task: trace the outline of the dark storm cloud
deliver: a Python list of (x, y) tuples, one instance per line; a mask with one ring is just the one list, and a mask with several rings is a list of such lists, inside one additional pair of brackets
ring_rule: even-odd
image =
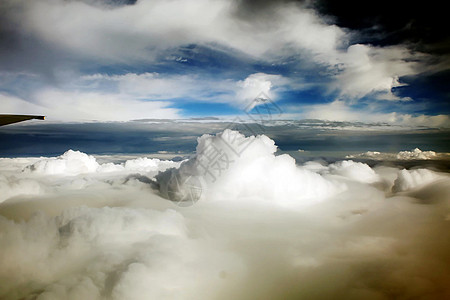
[(336, 25), (355, 30), (362, 30), (362, 34), (358, 35), (359, 42), (369, 42), (373, 44), (384, 46), (405, 43), (419, 51), (440, 54), (448, 54), (450, 45), (450, 36), (446, 30), (448, 22), (448, 12), (444, 1), (389, 1), (385, 0), (377, 1), (368, 1), (346, 0), (341, 1), (321, 0), (314, 0), (310, 2), (321, 14), (332, 16)]
[[(15, 24), (17, 22), (10, 10), (10, 6), (4, 4), (0, 4), (0, 62), (2, 70), (20, 70), (26, 66), (33, 67), (29, 64), (35, 61), (41, 51), (40, 47), (36, 42), (32, 42), (32, 38), (26, 38)], [(37, 55), (32, 60), (32, 50), (33, 48)]]
[(297, 4), (302, 3), (305, 1), (283, 0), (272, 1), (268, 0), (235, 0), (235, 12), (237, 17), (242, 18), (248, 18), (259, 17), (263, 16), (269, 18), (274, 14), (270, 14), (280, 6), (286, 4)]
[(272, 12), (282, 5), (296, 5), (315, 10), (327, 22), (356, 32), (353, 36), (353, 43), (369, 43), (381, 46), (406, 44), (418, 51), (439, 54), (449, 54), (450, 36), (446, 30), (448, 13), (444, 1), (391, 1), (387, 0), (373, 1), (344, 0), (340, 1), (328, 0), (280, 0), (276, 1), (266, 0), (237, 0), (236, 5), (236, 13), (241, 17), (250, 17), (262, 14), (266, 17), (270, 18)]
[(136, 0), (81, 0), (81, 1), (92, 4), (103, 5), (108, 5), (116, 7), (127, 5), (132, 5), (136, 3), (138, 1)]
[[(42, 75), (42, 77), (34, 80), (42, 80), (46, 83), (56, 84), (62, 81), (61, 74), (70, 70), (75, 73), (85, 64), (90, 65), (92, 67), (99, 64), (75, 51), (68, 51), (31, 32), (24, 25), (28, 17), (26, 12), (32, 5), (23, 1), (6, 1), (0, 4), (0, 71), (13, 72), (30, 72), (34, 74)], [(112, 9), (135, 4), (137, 0), (92, 0), (76, 1), (66, 1), (69, 2), (82, 2), (100, 9)]]

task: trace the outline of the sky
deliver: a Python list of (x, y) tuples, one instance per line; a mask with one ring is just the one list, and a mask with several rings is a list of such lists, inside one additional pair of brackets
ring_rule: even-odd
[(408, 1), (299, 1), (151, 0), (130, 1), (98, 0), (3, 0), (0, 7), (0, 113), (29, 114), (44, 114), (51, 121), (65, 122), (124, 121), (139, 119), (178, 119), (209, 116), (228, 118), (245, 113), (246, 108), (255, 106), (254, 99), (261, 97), (277, 104), (282, 110), (281, 119), (319, 119), (323, 120), (376, 122), (450, 128), (449, 99), (450, 38), (446, 30), (446, 14), (442, 2), (412, 3)]

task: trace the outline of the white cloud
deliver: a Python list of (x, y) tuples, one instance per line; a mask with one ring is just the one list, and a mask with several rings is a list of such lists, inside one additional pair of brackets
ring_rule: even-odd
[(353, 106), (346, 101), (340, 100), (336, 100), (327, 104), (312, 105), (301, 107), (304, 112), (299, 115), (302, 118), (308, 118), (335, 121), (347, 121), (351, 122), (356, 121), (368, 123), (368, 122), (377, 123), (385, 123), (410, 127), (431, 127), (450, 128), (450, 117), (447, 115), (438, 115), (434, 116), (428, 115), (416, 115), (397, 113), (386, 113), (374, 112), (369, 109), (363, 110), (354, 108)]
[(410, 151), (401, 151), (397, 153), (390, 153), (374, 151), (368, 151), (364, 153), (348, 155), (346, 158), (358, 158), (378, 160), (437, 160), (441, 159), (445, 160), (448, 159), (449, 155), (448, 153), (437, 153), (434, 151), (423, 151), (418, 148), (416, 148)]
[(338, 58), (343, 70), (337, 74), (334, 89), (338, 90), (342, 98), (357, 99), (367, 96), (370, 96), (378, 100), (401, 101), (410, 101), (410, 98), (401, 98), (393, 94), (391, 89), (402, 85), (399, 81), (399, 77), (417, 73), (417, 59), (420, 55), (414, 55), (402, 46), (395, 46), (380, 48), (367, 45), (358, 44), (348, 47), (347, 52), (340, 54)]
[(79, 90), (73, 91), (69, 91), (52, 88), (38, 90), (33, 96), (33, 104), (25, 101), (19, 98), (6, 95), (0, 95), (0, 100), (6, 105), (1, 107), (0, 112), (5, 113), (28, 114), (37, 114), (46, 115), (49, 120), (68, 121), (90, 121), (94, 120), (103, 121), (126, 121), (134, 119), (149, 118), (180, 118), (179, 110), (174, 108), (169, 107), (172, 103), (168, 101), (144, 101), (128, 95), (123, 95), (99, 91), (93, 92)]
[(306, 118), (326, 120), (343, 121), (356, 121), (362, 119), (362, 112), (352, 110), (344, 101), (337, 100), (328, 104), (324, 104), (312, 105), (305, 108), (304, 117)]
[(397, 114), (387, 113), (376, 113), (369, 111), (355, 109), (346, 101), (340, 100), (336, 100), (330, 103), (313, 105), (303, 107), (304, 112), (301, 116), (305, 118), (310, 118), (315, 119), (335, 121), (347, 121), (354, 122), (352, 121), (373, 122), (383, 122), (392, 123), (396, 122), (397, 118)]
[[(0, 196), (11, 195), (0, 204), (0, 298), (5, 299), (136, 299), (140, 298), (151, 299), (282, 299), (293, 295), (301, 297), (332, 298), (337, 294), (346, 299), (389, 299), (393, 290), (398, 297), (444, 299), (448, 292), (449, 267), (448, 262), (449, 175), (424, 169), (403, 171), (394, 166), (373, 169), (366, 165), (347, 161), (330, 165), (323, 163), (322, 168), (299, 166), (287, 155), (275, 156), (276, 144), (265, 136), (245, 138), (236, 133), (229, 132), (216, 136), (204, 136), (199, 139), (198, 149), (206, 160), (205, 148), (209, 142), (230, 154), (230, 149), (220, 144), (220, 137), (228, 135), (244, 142), (253, 141), (215, 182), (207, 181), (211, 193), (191, 207), (178, 207), (170, 201), (161, 198), (148, 182), (156, 173), (169, 167), (186, 168), (177, 163), (146, 158), (136, 158), (114, 166), (114, 171), (105, 171), (105, 165), (86, 154), (70, 151), (60, 157), (0, 159)], [(348, 189), (330, 189), (331, 179), (338, 185), (345, 185)], [(328, 193), (326, 201), (319, 201), (321, 187)], [(298, 204), (309, 196), (313, 197), (307, 206)], [(54, 173), (50, 164), (65, 164)], [(44, 165), (48, 167), (31, 169), (32, 165)], [(25, 192), (9, 194), (10, 190)], [(335, 172), (325, 176), (320, 172)], [(380, 181), (372, 184), (377, 175)]]
[(46, 160), (40, 160), (37, 162), (26, 167), (23, 171), (35, 172), (42, 173), (50, 175), (59, 174), (65, 174), (74, 175), (82, 173), (86, 173), (95, 172), (100, 166), (96, 161), (94, 157), (78, 151), (69, 150), (58, 158), (50, 158)]
[(407, 160), (414, 159), (429, 159), (436, 158), (436, 152), (432, 151), (422, 151), (418, 148), (413, 149), (415, 150), (409, 151), (400, 151), (397, 155), (397, 159)]
[(199, 76), (181, 75), (171, 75), (155, 73), (127, 73), (123, 75), (108, 75), (99, 73), (71, 79), (70, 84), (58, 88), (42, 87), (31, 93), (30, 102), (4, 93), (0, 93), (0, 101), (2, 102), (1, 113), (31, 114), (40, 114), (47, 115), (50, 120), (81, 121), (97, 120), (102, 121), (124, 121), (145, 118), (181, 118), (179, 109), (171, 108), (176, 101), (191, 101), (225, 103), (244, 109), (258, 96), (262, 94), (274, 101), (278, 100), (277, 93), (290, 84), (288, 80), (282, 76), (262, 73), (251, 74), (243, 80), (219, 79), (211, 79)]
[(259, 19), (256, 15), (240, 18), (236, 16), (236, 7), (232, 2), (220, 0), (212, 1), (139, 1), (134, 5), (112, 9), (89, 5), (82, 2), (72, 1), (66, 2), (42, 0), (30, 3), (22, 2), (23, 17), (24, 21), (21, 25), (27, 30), (54, 44), (91, 57), (121, 62), (129, 60), (154, 60), (166, 50), (189, 44), (219, 45), (236, 50), (261, 59), (276, 60), (282, 57), (304, 54), (315, 62), (327, 66), (337, 74), (336, 84), (331, 87), (340, 90), (343, 97), (358, 98), (377, 92), (377, 98), (388, 100), (401, 100), (391, 93), (391, 88), (399, 86), (398, 77), (417, 73), (414, 67), (418, 64), (411, 59), (421, 58), (419, 54), (413, 54), (401, 46), (380, 48), (367, 45), (352, 45), (342, 52), (349, 40), (348, 33), (336, 26), (327, 24), (313, 11), (297, 5), (285, 3), (276, 4), (271, 11)]
[[(15, 196), (32, 195), (39, 195), (51, 192), (59, 188), (80, 190), (89, 186), (97, 184), (103, 180), (109, 180), (114, 181), (118, 178), (122, 179), (128, 176), (138, 173), (154, 176), (160, 171), (179, 166), (180, 162), (167, 161), (154, 158), (140, 157), (133, 159), (129, 159), (120, 164), (108, 163), (98, 163), (95, 157), (78, 151), (69, 150), (57, 157), (26, 158), (16, 159), (0, 158), (0, 165), (5, 174), (0, 174), (0, 189), (2, 193), (0, 196), (0, 203), (7, 199)], [(18, 177), (13, 174), (20, 174)], [(66, 180), (59, 180), (66, 177)]]
[(369, 183), (373, 183), (379, 181), (380, 179), (373, 169), (372, 169), (366, 164), (359, 162), (355, 162), (350, 160), (345, 160), (332, 164), (328, 167), (329, 173), (345, 177), (355, 181)]
[(430, 170), (426, 169), (409, 170), (403, 169), (398, 172), (398, 176), (394, 183), (393, 190), (395, 192), (402, 192), (419, 188), (424, 186), (430, 183), (435, 182), (441, 179), (446, 178)]
[[(287, 155), (275, 156), (276, 147), (273, 140), (264, 135), (247, 138), (238, 132), (227, 129), (223, 132), (215, 136), (205, 135), (198, 139), (197, 156), (182, 164), (179, 170), (169, 170), (165, 173), (158, 175), (157, 179), (163, 193), (170, 197), (170, 193), (174, 187), (172, 181), (175, 175), (178, 182), (184, 182), (191, 178), (199, 178), (199, 186), (202, 190), (202, 197), (206, 199), (226, 200), (235, 199), (239, 201), (254, 201), (271, 203), (275, 205), (291, 207), (300, 207), (321, 201), (327, 197), (346, 188), (308, 170), (297, 167), (293, 158)], [(192, 185), (188, 184), (181, 187), (180, 196), (190, 192), (185, 189), (191, 189)], [(211, 162), (211, 157), (219, 156), (218, 162)], [(185, 201), (192, 200), (189, 196)]]
[(450, 115), (437, 115), (433, 116), (429, 115), (416, 115), (406, 114), (392, 113), (396, 121), (401, 124), (408, 124), (412, 126), (438, 127), (450, 128)]
[(288, 83), (288, 80), (279, 75), (273, 75), (261, 73), (255, 73), (248, 76), (245, 80), (237, 82), (238, 89), (236, 93), (236, 98), (243, 102), (241, 103), (249, 108), (253, 105), (256, 104), (255, 99), (260, 98), (267, 98), (273, 101), (277, 100), (276, 94), (274, 90), (279, 90)]
[(1, 104), (0, 109), (0, 113), (9, 114), (36, 114), (43, 115), (47, 110), (46, 108), (35, 103), (29, 102), (21, 98), (3, 93), (0, 93), (0, 102)]
[(285, 86), (289, 84), (289, 80), (279, 75), (260, 73), (251, 74), (244, 79), (236, 81), (229, 79), (211, 79), (199, 76), (183, 75), (166, 75), (155, 73), (129, 73), (122, 75), (112, 75), (96, 74), (82, 77), (81, 82), (79, 87), (89, 87), (94, 86), (100, 88), (102, 83), (111, 82), (116, 85), (108, 89), (117, 88), (119, 94), (140, 99), (150, 99), (157, 100), (178, 99), (178, 101), (183, 101), (183, 99), (191, 99), (196, 101), (219, 102), (226, 103), (243, 108), (247, 107), (256, 98), (261, 95), (264, 95), (275, 101), (276, 99), (276, 91), (282, 90)]
[(144, 99), (163, 100), (181, 98), (189, 98), (203, 100), (212, 99), (211, 93), (222, 93), (229, 94), (233, 92), (234, 88), (234, 82), (225, 80), (221, 81), (219, 80), (215, 81), (190, 75), (165, 75), (157, 73), (146, 73), (141, 74), (133, 73), (127, 73), (123, 75), (112, 75), (98, 74), (82, 76), (79, 84), (81, 88), (91, 87), (92, 86), (101, 89), (101, 84), (109, 82), (113, 86), (107, 86), (107, 89), (117, 89), (118, 93), (126, 96)]
[(152, 59), (160, 51), (179, 46), (194, 43), (202, 44), (215, 43), (239, 50), (254, 56), (277, 55), (290, 47), (303, 49), (318, 54), (334, 52), (344, 34), (338, 27), (325, 24), (314, 12), (291, 4), (278, 5), (263, 21), (252, 17), (240, 19), (235, 16), (236, 5), (232, 2), (223, 0), (209, 1), (205, 0), (195, 1), (152, 1), (142, 0), (133, 5), (112, 9), (99, 7), (76, 1), (64, 2), (60, 1), (40, 0), (32, 3), (22, 2), (18, 7), (22, 6), (24, 21), (21, 25), (27, 30), (55, 44), (86, 55), (117, 60), (130, 59)]

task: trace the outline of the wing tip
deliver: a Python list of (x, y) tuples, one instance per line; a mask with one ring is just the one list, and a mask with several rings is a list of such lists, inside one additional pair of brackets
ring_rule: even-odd
[(46, 116), (40, 115), (20, 115), (4, 114), (0, 114), (0, 126), (8, 125), (11, 124), (25, 121), (35, 119), (41, 120), (45, 120)]

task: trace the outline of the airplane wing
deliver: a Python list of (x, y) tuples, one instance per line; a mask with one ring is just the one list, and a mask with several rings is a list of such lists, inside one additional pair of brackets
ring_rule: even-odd
[(18, 115), (4, 114), (0, 114), (0, 126), (2, 126), (10, 124), (24, 121), (34, 119), (44, 120), (45, 118), (45, 116), (33, 115)]

